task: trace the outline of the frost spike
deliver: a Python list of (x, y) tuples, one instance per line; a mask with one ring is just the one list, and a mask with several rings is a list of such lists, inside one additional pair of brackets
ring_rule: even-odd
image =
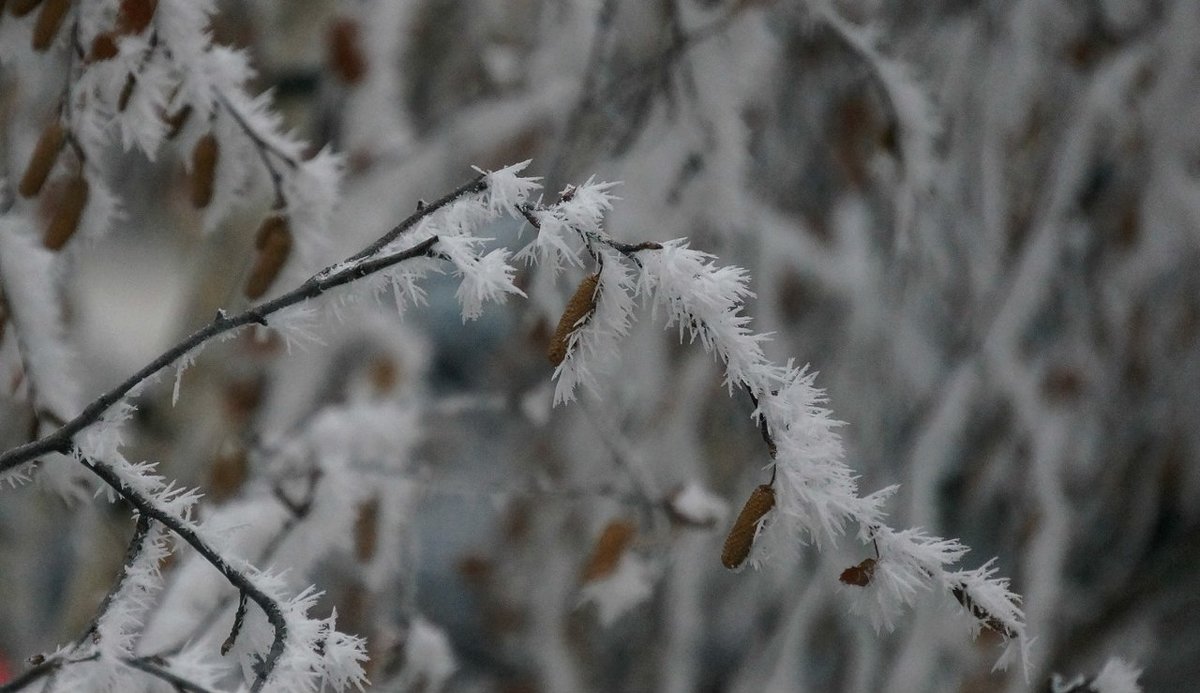
[(43, 0), (14, 0), (9, 9), (11, 13), (14, 17), (23, 17), (28, 14), (40, 4)]
[(256, 300), (265, 294), (285, 263), (291, 250), (292, 239), (287, 218), (279, 214), (273, 214), (265, 219), (260, 226), (256, 239), (257, 259), (245, 286), (244, 293), (249, 300)]
[(46, 0), (40, 11), (33, 31), (32, 46), (35, 51), (44, 51), (51, 45), (66, 14), (70, 7), (70, 0)]
[(193, 170), (191, 192), (192, 201), (194, 206), (199, 209), (206, 207), (212, 200), (215, 173), (219, 152), (219, 147), (216, 138), (211, 132), (201, 137), (193, 149), (192, 156)]
[(84, 175), (77, 175), (68, 181), (54, 215), (46, 229), (43, 239), (44, 248), (54, 251), (61, 249), (71, 238), (76, 232), (89, 196), (89, 185)]
[(775, 493), (770, 483), (757, 486), (746, 502), (735, 521), (725, 541), (721, 559), (724, 566), (730, 569), (740, 568), (749, 555), (761, 520), (775, 505)]
[(582, 573), (582, 582), (588, 582), (606, 577), (614, 572), (622, 557), (635, 536), (636, 528), (630, 521), (617, 519), (610, 522), (605, 528), (597, 540), (590, 557)]
[(65, 140), (66, 132), (61, 123), (56, 120), (45, 128), (40, 136), (31, 156), (18, 188), (19, 193), (24, 197), (29, 198), (36, 196), (42, 188), (57, 159), (58, 154)]
[(599, 272), (588, 276), (582, 281), (568, 302), (550, 342), (547, 354), (549, 360), (552, 365), (557, 366), (563, 362), (567, 354), (570, 334), (575, 330), (579, 322), (585, 318), (596, 306), (596, 294), (600, 277)]

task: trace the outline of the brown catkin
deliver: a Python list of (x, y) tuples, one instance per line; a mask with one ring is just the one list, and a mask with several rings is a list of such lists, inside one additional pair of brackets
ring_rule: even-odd
[(582, 573), (583, 583), (604, 578), (613, 573), (616, 569), (623, 555), (635, 536), (636, 529), (634, 524), (626, 520), (613, 520), (605, 528), (597, 540), (589, 559)]
[(568, 302), (550, 342), (547, 354), (549, 360), (552, 365), (557, 366), (566, 358), (570, 335), (576, 328), (580, 320), (584, 319), (595, 307), (596, 301), (596, 293), (599, 281), (599, 272), (588, 276), (582, 281)]
[(219, 152), (218, 142), (213, 134), (209, 133), (199, 139), (193, 149), (192, 156), (193, 169), (192, 174), (191, 196), (193, 205), (198, 209), (206, 207), (211, 201), (213, 193), (214, 181)]
[(354, 527), (355, 555), (357, 560), (361, 563), (370, 563), (377, 550), (380, 501), (377, 495), (358, 505)]
[(108, 31), (99, 34), (93, 39), (88, 57), (89, 62), (99, 62), (109, 60), (115, 57), (119, 54), (119, 48), (116, 42), (116, 36), (114, 32)]
[(122, 0), (118, 16), (118, 28), (122, 33), (133, 34), (141, 33), (152, 21), (158, 4), (157, 0)]
[(748, 557), (756, 535), (760, 521), (775, 505), (775, 495), (773, 487), (767, 483), (756, 487), (741, 510), (726, 539), (721, 557), (722, 563), (727, 569), (738, 569)]
[(51, 44), (58, 31), (67, 12), (70, 8), (71, 0), (45, 0), (38, 15), (32, 35), (32, 48), (37, 51), (45, 51)]
[(329, 29), (328, 42), (329, 60), (335, 74), (346, 84), (358, 84), (367, 72), (367, 61), (361, 50), (359, 25), (353, 20), (344, 18), (338, 20)]
[(256, 260), (245, 285), (244, 294), (249, 300), (255, 300), (264, 295), (276, 278), (290, 254), (292, 238), (287, 218), (283, 215), (273, 214), (265, 219), (259, 229), (256, 241), (258, 252)]
[(12, 15), (16, 17), (22, 17), (28, 14), (40, 4), (43, 0), (13, 0), (9, 8)]
[(43, 238), (44, 247), (53, 251), (61, 249), (77, 231), (89, 194), (89, 186), (86, 179), (80, 174), (68, 180)]
[(39, 193), (55, 163), (59, 152), (66, 138), (66, 131), (60, 122), (56, 121), (44, 128), (34, 149), (18, 187), (19, 194), (27, 198), (34, 197)]

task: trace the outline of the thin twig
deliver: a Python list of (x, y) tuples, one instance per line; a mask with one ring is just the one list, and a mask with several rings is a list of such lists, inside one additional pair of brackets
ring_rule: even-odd
[(127, 658), (123, 660), (125, 664), (161, 679), (173, 685), (177, 690), (189, 693), (215, 693), (214, 690), (185, 678), (169, 670), (161, 659), (157, 657), (140, 657), (136, 658)]

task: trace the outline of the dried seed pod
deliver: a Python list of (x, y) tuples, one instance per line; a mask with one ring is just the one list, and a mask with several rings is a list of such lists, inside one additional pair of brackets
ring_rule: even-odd
[(378, 540), (378, 526), (380, 503), (377, 495), (358, 505), (354, 528), (355, 550), (355, 556), (360, 563), (368, 563), (375, 556)]
[(56, 120), (45, 128), (41, 134), (32, 154), (18, 187), (19, 194), (27, 198), (34, 197), (39, 193), (55, 163), (59, 152), (66, 139), (66, 131), (62, 124)]
[(99, 62), (109, 60), (115, 57), (119, 54), (119, 48), (116, 42), (116, 34), (110, 31), (98, 34), (93, 40), (88, 57), (89, 62)]
[(194, 110), (190, 104), (184, 106), (177, 112), (166, 117), (165, 121), (168, 126), (166, 137), (168, 140), (173, 139), (177, 136), (186, 124)]
[(45, 51), (51, 44), (71, 4), (71, 0), (45, 0), (38, 15), (32, 35), (32, 46), (35, 51)]
[(597, 290), (599, 281), (599, 272), (585, 277), (569, 301), (552, 336), (547, 355), (552, 365), (557, 366), (566, 358), (571, 333), (575, 330), (579, 322), (587, 317), (595, 307)]
[(43, 1), (41, 0), (13, 0), (9, 8), (12, 15), (16, 17), (23, 17), (31, 12)]
[(76, 232), (89, 196), (89, 186), (85, 177), (77, 174), (67, 182), (52, 218), (45, 231), (43, 242), (44, 247), (53, 251), (61, 249)]
[(762, 484), (754, 490), (746, 502), (735, 521), (725, 541), (721, 559), (724, 566), (730, 569), (736, 569), (742, 566), (749, 554), (762, 519), (775, 505), (775, 495), (773, 487), (769, 484)]
[(158, 4), (157, 0), (121, 0), (118, 16), (118, 27), (121, 32), (131, 34), (141, 33), (152, 21)]
[(582, 573), (582, 581), (587, 582), (604, 578), (614, 572), (626, 550), (631, 543), (636, 533), (636, 528), (634, 524), (625, 520), (613, 520), (605, 528), (597, 540), (590, 557)]
[(273, 214), (265, 219), (259, 229), (256, 241), (256, 246), (259, 252), (244, 289), (244, 295), (251, 300), (255, 300), (264, 295), (276, 278), (290, 254), (292, 238), (287, 218), (279, 214)]
[(193, 204), (196, 208), (204, 208), (210, 203), (213, 195), (214, 180), (219, 153), (218, 142), (213, 134), (209, 133), (201, 137), (193, 148), (192, 157), (193, 170), (192, 175), (191, 195)]
[(844, 584), (864, 587), (871, 583), (876, 567), (877, 561), (873, 558), (867, 558), (860, 563), (845, 570), (840, 574), (839, 579)]

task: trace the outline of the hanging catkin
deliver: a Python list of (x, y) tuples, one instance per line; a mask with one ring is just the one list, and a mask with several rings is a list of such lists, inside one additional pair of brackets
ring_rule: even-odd
[(193, 164), (191, 194), (193, 205), (199, 209), (206, 207), (211, 201), (213, 193), (214, 180), (219, 153), (218, 143), (213, 133), (208, 133), (199, 139), (193, 149), (192, 160)]
[(588, 275), (581, 283), (569, 301), (560, 319), (549, 346), (547, 356), (552, 365), (558, 366), (566, 357), (571, 333), (575, 330), (581, 320), (585, 319), (595, 307), (597, 289), (599, 281), (599, 273)]
[(35, 51), (44, 52), (52, 43), (71, 5), (70, 0), (46, 0), (42, 6), (36, 21), (32, 36), (32, 46)]
[(43, 242), (45, 248), (56, 251), (62, 248), (76, 232), (89, 196), (89, 185), (84, 175), (77, 175), (67, 181), (50, 222), (45, 231)]
[(764, 483), (754, 490), (740, 512), (725, 541), (721, 559), (724, 566), (730, 569), (738, 569), (748, 557), (758, 529), (759, 524), (765, 514), (773, 508), (775, 503), (775, 494), (772, 486)]
[(27, 198), (36, 196), (42, 188), (57, 159), (60, 150), (65, 140), (66, 132), (61, 123), (56, 120), (45, 128), (41, 134), (34, 149), (18, 187), (19, 194)]
[(255, 300), (264, 295), (276, 278), (289, 256), (292, 244), (292, 237), (286, 216), (279, 214), (273, 214), (264, 220), (260, 226), (256, 239), (257, 257), (246, 283), (244, 293), (248, 299)]

